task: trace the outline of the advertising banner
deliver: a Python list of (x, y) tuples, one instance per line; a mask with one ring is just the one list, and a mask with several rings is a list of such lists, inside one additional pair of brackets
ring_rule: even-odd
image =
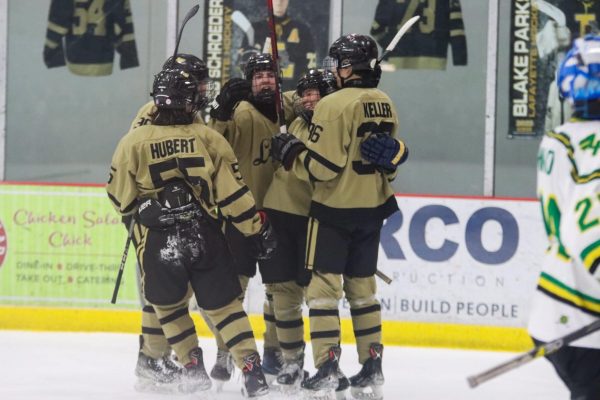
[(581, 0), (513, 0), (511, 7), (509, 90), (509, 137), (517, 137), (542, 135), (546, 131), (554, 128), (568, 119), (572, 112), (570, 105), (560, 96), (555, 80), (558, 69), (574, 39), (598, 29), (600, 14), (600, 2)]
[[(537, 201), (413, 196), (397, 196), (400, 210), (385, 222), (381, 235), (378, 268), (394, 280), (390, 285), (377, 281), (384, 320), (513, 327), (524, 327), (527, 320), (530, 300), (535, 288), (546, 243), (539, 205)], [(109, 304), (126, 239), (126, 230), (110, 204), (102, 187), (10, 185), (3, 184), (0, 190), (0, 305), (50, 306), (55, 307), (139, 309), (135, 252), (130, 250), (117, 305)], [(246, 298), (248, 313), (263, 314), (264, 288), (258, 276), (251, 280)], [(349, 305), (343, 301), (342, 316), (349, 317)]]
[[(382, 230), (379, 257), (379, 269), (394, 280), (390, 286), (378, 279), (378, 291), (384, 320), (515, 327), (524, 327), (527, 320), (530, 300), (534, 292), (546, 244), (545, 233), (538, 203), (534, 201), (500, 200), (397, 196), (400, 211), (386, 221)], [(248, 298), (251, 313), (261, 313), (264, 293), (259, 281), (251, 282)], [(349, 317), (349, 305), (344, 301), (342, 316)]]
[(127, 232), (116, 212), (111, 207), (103, 188), (95, 187), (12, 185), (0, 185), (0, 297), (0, 304), (84, 308), (118, 308), (133, 309), (138, 308), (139, 303), (135, 269), (135, 251), (130, 250), (116, 306), (110, 303), (126, 239)]

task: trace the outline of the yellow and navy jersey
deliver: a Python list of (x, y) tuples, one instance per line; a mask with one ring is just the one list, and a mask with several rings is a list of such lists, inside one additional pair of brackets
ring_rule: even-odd
[[(265, 196), (263, 204), (264, 208), (302, 216), (308, 216), (312, 193), (312, 187), (309, 182), (299, 179), (295, 174), (290, 171), (286, 171), (283, 167), (279, 167), (275, 172), (274, 176)], [(297, 138), (306, 143), (309, 135), (309, 124), (301, 117), (297, 117), (289, 128), (289, 132), (294, 134)]]
[(313, 182), (314, 187), (310, 209), (310, 216), (332, 224), (341, 225), (363, 221), (382, 220), (398, 210), (394, 192), (389, 182), (389, 177), (378, 171), (373, 164), (363, 161), (360, 152), (360, 144), (373, 132), (384, 132), (394, 136), (398, 127), (397, 113), (391, 99), (381, 90), (374, 88), (354, 88), (350, 87), (339, 90), (320, 100), (315, 109), (309, 131), (306, 150), (300, 153), (292, 165), (292, 170), (301, 179)]
[[(548, 243), (530, 317), (529, 330), (534, 337), (543, 340), (562, 336), (600, 317), (600, 211), (600, 133), (600, 121), (572, 120), (547, 133), (541, 141), (537, 159), (537, 186)], [(575, 345), (600, 348), (600, 335), (593, 339), (586, 339)]]
[(467, 46), (461, 7), (459, 0), (428, 0), (420, 1), (414, 0), (408, 1), (380, 0), (377, 6), (374, 20), (370, 32), (382, 48), (387, 47), (403, 24), (415, 15), (421, 15), (420, 19), (405, 35), (402, 39), (402, 44), (394, 49), (389, 55), (388, 60), (398, 68), (425, 69), (445, 69), (449, 43), (452, 49), (452, 56), (454, 65), (467, 65)]
[[(149, 102), (143, 105), (138, 111), (135, 117), (130, 126), (130, 131), (141, 126), (151, 124), (151, 115), (155, 113), (157, 109), (153, 101), (149, 101)], [(197, 113), (194, 119), (194, 123), (204, 125), (204, 122), (199, 113)]]
[[(309, 68), (317, 68), (316, 51), (315, 42), (312, 33), (307, 25), (300, 21), (289, 17), (287, 14), (281, 17), (275, 17), (275, 25), (278, 41), (278, 51), (282, 76), (282, 85), (284, 90), (291, 90), (296, 88), (297, 81)], [(269, 25), (268, 20), (262, 20), (252, 24), (254, 30), (255, 44), (255, 48), (262, 52), (267, 37), (270, 37)], [(241, 47), (247, 47), (247, 40), (245, 37)]]
[[(239, 162), (240, 171), (246, 183), (254, 196), (258, 208), (263, 209), (263, 200), (277, 166), (273, 161), (270, 155), (271, 139), (273, 135), (279, 132), (278, 123), (271, 120), (259, 111), (249, 101), (242, 101), (236, 106), (231, 121), (219, 121), (212, 118), (208, 125), (222, 134), (230, 144)], [(286, 121), (292, 114), (291, 101), (284, 101), (285, 105)], [(286, 97), (291, 98), (291, 92), (287, 92)]]
[(182, 179), (188, 184), (197, 199), (210, 216), (215, 216), (217, 206), (219, 213), (229, 220), (244, 234), (248, 236), (259, 232), (261, 225), (260, 217), (256, 210), (253, 197), (240, 175), (238, 162), (229, 144), (218, 132), (199, 124), (169, 126), (145, 125), (131, 131), (120, 140), (113, 156), (106, 190), (113, 206), (121, 215), (128, 215), (135, 212), (139, 198), (155, 197), (168, 181), (175, 179)]
[(120, 54), (120, 65), (121, 69), (131, 68), (139, 65), (133, 27), (133, 22), (129, 0), (52, 0), (50, 6), (46, 39), (44, 47), (44, 62), (48, 68), (63, 66), (67, 64), (70, 71), (74, 74), (88, 76), (100, 76), (112, 74), (114, 54), (115, 50)]

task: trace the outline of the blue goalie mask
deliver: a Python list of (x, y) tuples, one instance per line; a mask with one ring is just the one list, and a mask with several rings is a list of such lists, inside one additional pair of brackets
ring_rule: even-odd
[(597, 106), (590, 107), (600, 99), (600, 36), (591, 34), (575, 40), (573, 46), (561, 63), (557, 79), (557, 84), (562, 96), (572, 104), (575, 110), (576, 115), (582, 117), (587, 118), (600, 119)]

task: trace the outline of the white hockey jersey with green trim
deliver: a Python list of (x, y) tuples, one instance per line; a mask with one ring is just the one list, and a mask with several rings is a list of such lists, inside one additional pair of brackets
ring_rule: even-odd
[[(600, 122), (574, 119), (546, 134), (540, 145), (537, 162), (537, 188), (549, 243), (533, 301), (528, 326), (529, 332), (534, 338), (546, 342), (565, 335), (600, 318)], [(576, 341), (572, 345), (582, 347), (600, 348), (600, 331)]]

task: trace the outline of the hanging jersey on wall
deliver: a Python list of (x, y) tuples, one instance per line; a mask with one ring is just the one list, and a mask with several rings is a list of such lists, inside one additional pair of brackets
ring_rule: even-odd
[(60, 67), (66, 64), (72, 73), (85, 76), (103, 76), (112, 74), (115, 49), (120, 55), (120, 69), (136, 67), (139, 65), (136, 46), (134, 38), (132, 15), (129, 0), (51, 0), (46, 37), (43, 55), (45, 64), (49, 68)]
[(453, 65), (467, 65), (467, 47), (461, 8), (460, 0), (380, 0), (377, 6), (374, 20), (371, 29), (371, 34), (382, 48), (386, 48), (402, 25), (413, 16), (420, 15), (420, 20), (407, 32), (402, 41), (389, 56), (388, 61), (398, 68), (421, 69), (445, 69), (449, 43), (452, 48)]

